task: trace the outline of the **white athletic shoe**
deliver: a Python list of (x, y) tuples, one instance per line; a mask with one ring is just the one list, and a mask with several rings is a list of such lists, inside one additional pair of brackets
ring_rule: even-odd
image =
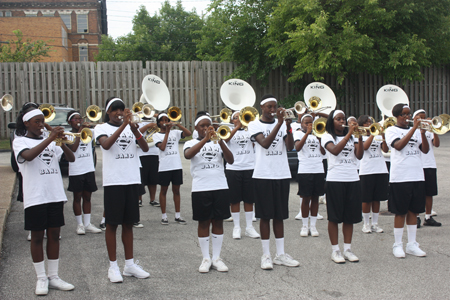
[(336, 263), (340, 264), (345, 263), (345, 260), (343, 256), (342, 255), (340, 250), (336, 250), (338, 251), (333, 251), (331, 255), (331, 259)]
[(92, 224), (91, 223), (86, 226), (85, 227), (85, 232), (92, 233), (101, 233), (102, 231), (102, 230), (96, 227)]
[(252, 222), (258, 222), (256, 221), (260, 220), (255, 217), (253, 217), (252, 220)]
[(242, 228), (237, 227), (233, 228), (233, 239), (241, 239), (241, 229)]
[(322, 215), (321, 216), (319, 212), (317, 215), (317, 220), (323, 220), (324, 218)]
[(371, 233), (372, 231), (372, 230), (369, 224), (364, 224), (362, 228), (362, 232), (365, 233)]
[(48, 287), (48, 288), (60, 290), (65, 291), (69, 291), (74, 289), (75, 288), (74, 285), (71, 284), (64, 281), (57, 276), (49, 280)]
[(231, 217), (226, 219), (222, 220), (225, 222), (233, 222), (233, 218)]
[(359, 260), (359, 259), (350, 249), (346, 249), (348, 250), (345, 250), (343, 254), (344, 258), (351, 262), (358, 262)]
[(319, 236), (319, 232), (317, 231), (316, 227), (310, 227), (310, 232), (312, 237), (317, 237)]
[(123, 278), (120, 272), (120, 270), (118, 266), (114, 266), (116, 267), (110, 267), (108, 271), (108, 277), (110, 281), (110, 282), (115, 283), (119, 283), (123, 282)]
[(245, 232), (245, 236), (247, 236), (251, 238), (258, 239), (256, 238), (260, 238), (260, 233), (259, 235), (253, 226), (252, 227), (246, 228)]
[(406, 248), (406, 253), (411, 255), (421, 257), (425, 257), (426, 255), (426, 253), (419, 248), (419, 243), (415, 242), (411, 243), (407, 243)]
[(31, 231), (29, 231), (29, 233), (27, 237), (27, 241), (31, 241)]
[(296, 215), (295, 219), (298, 220), (302, 220), (302, 213), (300, 209), (300, 212)]
[(301, 237), (308, 237), (309, 233), (309, 228), (307, 226), (303, 226), (301, 229), (300, 234)]
[(202, 273), (208, 273), (210, 269), (212, 264), (211, 259), (207, 258), (204, 258), (199, 268), (199, 272)]
[(35, 294), (38, 295), (47, 295), (48, 293), (48, 289), (49, 281), (47, 277), (45, 278), (38, 278), (36, 285)]
[(137, 259), (136, 261), (133, 265), (129, 266), (125, 266), (123, 271), (123, 275), (126, 276), (132, 276), (142, 279), (147, 278), (151, 275), (149, 273), (143, 270), (143, 269), (139, 264), (138, 266), (139, 261)]
[(261, 268), (265, 270), (272, 270), (273, 268), (273, 263), (271, 258), (270, 255), (263, 255), (261, 258)]
[(384, 232), (382, 228), (379, 227), (377, 223), (373, 223), (375, 224), (372, 224), (371, 228), (372, 232), (381, 233), (383, 233)]
[(228, 272), (228, 268), (224, 263), (221, 258), (219, 258), (217, 259), (212, 261), (212, 268), (215, 269), (220, 272)]
[(431, 212), (431, 216), (437, 216), (437, 212), (433, 210)]
[(284, 254), (280, 255), (276, 255), (276, 256), (273, 261), (274, 264), (287, 266), (290, 267), (295, 267), (299, 266), (299, 262), (295, 260), (288, 254)]
[(83, 224), (78, 224), (76, 231), (77, 234), (80, 235), (85, 235), (85, 228)]
[(403, 249), (403, 243), (394, 243), (393, 246), (393, 253), (395, 257), (400, 258), (405, 258), (405, 253)]
[(325, 197), (324, 196), (320, 196), (319, 199), (319, 204), (325, 204), (326, 202), (325, 201)]

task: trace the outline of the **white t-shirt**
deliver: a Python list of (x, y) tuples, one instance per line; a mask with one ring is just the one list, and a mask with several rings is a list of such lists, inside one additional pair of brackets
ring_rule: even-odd
[(336, 145), (346, 136), (337, 136), (335, 141), (330, 133), (325, 133), (321, 139), (322, 147), (326, 150), (328, 163), (327, 181), (336, 182), (352, 182), (359, 181), (359, 176), (357, 170), (357, 160), (355, 153), (355, 146), (358, 142), (357, 138), (350, 139), (346, 144), (342, 151), (336, 156), (329, 152), (326, 147), (327, 143), (332, 143)]
[(268, 149), (263, 148), (256, 140), (255, 137), (259, 134), (263, 134), (265, 138), (270, 134), (272, 130), (276, 125), (278, 121), (276, 119), (271, 123), (265, 123), (260, 120), (256, 120), (249, 123), (248, 130), (251, 136), (251, 140), (255, 145), (255, 166), (253, 174), (253, 178), (264, 179), (290, 179), (291, 177), (288, 161), (285, 139), (287, 135), (286, 128), (286, 124), (283, 122), (274, 140)]
[[(166, 146), (164, 151), (158, 148), (159, 150), (159, 172), (182, 169), (181, 158), (178, 150), (179, 148), (179, 142), (182, 137), (182, 130), (170, 130)], [(165, 137), (165, 133), (160, 132), (153, 135), (154, 141), (156, 146), (161, 143), (162, 143)]]
[(402, 138), (413, 128), (411, 127), (406, 129), (396, 126), (391, 126), (386, 130), (385, 137), (386, 141), (391, 147), (391, 157), (390, 178), (390, 182), (394, 183), (399, 182), (405, 182), (424, 181), (424, 175), (423, 171), (420, 146), (422, 142), (420, 131), (415, 132), (408, 143), (402, 150), (398, 151), (392, 146), (393, 142)]
[(198, 137), (198, 131), (196, 130), (194, 130), (192, 134), (192, 139), (198, 139), (199, 135)]
[[(137, 144), (138, 150), (138, 156), (146, 156), (153, 155), (158, 156), (159, 154), (159, 147), (158, 149), (155, 145), (155, 143), (148, 143), (149, 149), (147, 152), (142, 151), (142, 150)], [(140, 123), (139, 124), (139, 128), (141, 128), (151, 122), (142, 122)], [(142, 133), (143, 135), (145, 134), (143, 133)], [(154, 136), (156, 133), (153, 135)]]
[[(322, 154), (320, 150), (320, 142), (318, 138), (312, 134), (309, 134), (301, 150), (297, 152), (299, 161), (298, 168), (298, 174), (313, 174), (324, 173), (323, 163), (322, 162), (323, 158)], [(294, 142), (300, 141), (304, 137), (306, 133), (301, 130), (294, 131)]]
[[(428, 131), (424, 134), (426, 135), (429, 146), (429, 152), (426, 154), (422, 152), (421, 151), (421, 155), (423, 166), (423, 168), (437, 168), (436, 163), (436, 161), (434, 155), (434, 149), (433, 151), (434, 145), (433, 147), (434, 134)], [(420, 130), (419, 133), (420, 135)]]
[[(222, 154), (222, 150), (219, 144), (215, 144), (209, 140), (196, 155), (191, 160), (190, 171), (193, 179), (192, 184), (192, 192), (197, 192), (217, 190), (228, 189), (228, 186), (224, 171)], [(198, 139), (193, 139), (186, 142), (183, 149), (184, 152), (195, 145), (200, 142)]]
[[(370, 149), (365, 150), (363, 157), (360, 162), (360, 168), (359, 175), (379, 174), (383, 174), (388, 173), (384, 157), (381, 150), (381, 146), (383, 141), (381, 136), (375, 136), (369, 148)], [(367, 136), (363, 136), (363, 143), (370, 137)]]
[[(94, 161), (92, 155), (93, 151), (93, 147), (92, 142), (85, 144), (80, 140), (79, 145), (75, 152), (74, 151), (75, 161), (73, 162), (69, 162), (69, 176), (75, 176), (84, 174), (95, 171)], [(94, 135), (94, 131), (92, 128), (91, 130)]]
[(31, 161), (27, 161), (20, 155), (24, 150), (31, 149), (40, 144), (45, 139), (41, 138), (37, 139), (19, 136), (14, 139), (13, 144), (13, 148), (17, 161), (20, 166), (20, 171), (23, 177), (23, 201), (24, 209), (33, 206), (49, 203), (67, 201), (59, 165), (59, 161), (64, 151), (52, 141), (36, 158)]
[[(121, 133), (119, 137), (108, 151), (101, 147), (103, 157), (103, 186), (138, 184), (141, 184), (140, 171), (140, 161), (137, 153), (136, 140), (135, 136), (128, 125)], [(103, 136), (109, 137), (120, 127), (105, 123), (96, 126), (95, 131), (95, 136), (96, 140)]]
[(227, 143), (228, 147), (232, 153), (234, 158), (234, 164), (226, 164), (226, 170), (253, 170), (255, 162), (255, 153), (254, 149), (253, 144), (250, 139), (250, 133), (243, 129), (239, 129), (234, 135)]

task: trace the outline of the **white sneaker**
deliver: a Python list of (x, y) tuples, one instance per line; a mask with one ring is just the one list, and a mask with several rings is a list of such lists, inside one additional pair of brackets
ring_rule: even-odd
[(359, 260), (359, 259), (350, 249), (346, 249), (348, 250), (345, 250), (343, 254), (344, 258), (351, 262), (358, 262)]
[(258, 222), (256, 221), (260, 220), (255, 217), (253, 217), (252, 220), (252, 222)]
[(364, 224), (362, 230), (363, 233), (371, 233), (372, 231), (372, 230), (369, 224)]
[(31, 231), (29, 231), (29, 233), (27, 237), (27, 241), (31, 241)]
[(300, 212), (296, 215), (295, 219), (298, 220), (302, 220), (302, 213), (300, 209)]
[(233, 230), (233, 239), (241, 239), (241, 228), (237, 227), (236, 226)]
[(102, 231), (102, 230), (98, 228), (91, 224), (90, 224), (86, 226), (85, 227), (85, 232), (92, 233), (101, 233)]
[(231, 217), (228, 218), (223, 220), (225, 222), (233, 222), (233, 218)]
[(412, 255), (420, 257), (425, 257), (426, 255), (426, 253), (419, 248), (419, 243), (415, 242), (411, 243), (407, 243), (406, 248), (406, 253)]
[(125, 266), (123, 271), (123, 275), (126, 276), (133, 276), (137, 278), (144, 279), (142, 278), (147, 278), (151, 275), (148, 272), (144, 271), (142, 267), (139, 264), (138, 266), (139, 261), (137, 259), (136, 261), (133, 265), (129, 266)]
[(45, 278), (38, 278), (36, 285), (35, 294), (38, 295), (47, 295), (48, 293), (48, 289), (49, 281), (47, 277)]
[(85, 228), (83, 224), (78, 224), (76, 231), (77, 234), (80, 235), (85, 235)]
[(114, 267), (110, 267), (108, 271), (108, 277), (110, 281), (110, 282), (115, 283), (119, 283), (123, 282), (123, 278), (120, 272), (120, 270), (118, 266)]
[(260, 233), (259, 235), (253, 226), (252, 227), (246, 228), (245, 232), (245, 236), (247, 236), (251, 238), (258, 239), (256, 238), (260, 238)]
[(431, 216), (437, 216), (437, 212), (433, 210), (431, 212)]
[(303, 226), (301, 229), (300, 234), (301, 237), (308, 237), (309, 233), (309, 228), (307, 226)]
[(378, 227), (378, 225), (379, 224), (375, 223), (373, 224), (372, 224), (371, 228), (372, 232), (381, 233), (383, 233), (384, 232), (382, 228)]
[(319, 236), (319, 232), (317, 231), (316, 227), (312, 227), (311, 226), (310, 231), (312, 237), (317, 237)]
[(212, 261), (212, 268), (215, 269), (220, 272), (228, 272), (228, 268), (224, 263), (221, 258), (219, 258), (217, 259)]
[(272, 270), (273, 268), (273, 263), (271, 258), (270, 255), (263, 255), (261, 258), (261, 268), (265, 270)]
[(322, 220), (325, 218), (323, 216), (318, 213), (317, 216), (317, 220)]
[(331, 255), (331, 259), (336, 263), (341, 264), (341, 263), (345, 263), (345, 260), (343, 256), (342, 255), (340, 250), (336, 251), (333, 251)]
[(202, 273), (208, 273), (211, 267), (212, 261), (211, 263), (211, 259), (207, 258), (204, 258), (202, 261), (202, 262), (199, 268), (199, 272)]
[(325, 204), (325, 200), (324, 196), (320, 196), (318, 202), (319, 200), (319, 204)]
[(283, 254), (281, 255), (276, 255), (273, 261), (274, 264), (287, 266), (290, 267), (295, 267), (299, 266), (299, 262), (295, 260), (288, 254)]
[(395, 257), (400, 258), (405, 258), (405, 253), (403, 249), (403, 243), (394, 243), (393, 246), (393, 253)]
[(48, 284), (48, 288), (60, 290), (65, 291), (69, 291), (74, 289), (75, 288), (74, 285), (71, 284), (64, 281), (57, 276), (49, 280)]

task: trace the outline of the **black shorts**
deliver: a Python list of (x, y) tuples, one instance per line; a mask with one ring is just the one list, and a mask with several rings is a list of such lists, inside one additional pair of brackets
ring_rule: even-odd
[(255, 202), (255, 198), (253, 186), (253, 180), (252, 176), (253, 174), (253, 170), (244, 170), (240, 171), (234, 170), (227, 170), (225, 171), (230, 193), (230, 203), (234, 204), (242, 202), (252, 204)]
[(325, 173), (312, 173), (310, 174), (297, 174), (298, 191), (297, 195), (304, 197), (309, 197), (320, 196), (324, 195), (324, 187)]
[(145, 186), (144, 184), (140, 184), (139, 187), (139, 196), (141, 196), (145, 194), (146, 194)]
[(327, 181), (326, 191), (327, 195), (327, 199), (326, 204), (327, 208), (328, 220), (332, 222), (339, 223), (354, 224), (362, 221), (362, 208), (360, 182), (359, 181), (351, 182), (333, 182)]
[(255, 218), (283, 220), (289, 218), (289, 201), (290, 183), (290, 179), (254, 179), (255, 201)]
[(140, 170), (141, 176), (141, 180), (142, 184), (147, 185), (157, 185), (158, 183), (158, 177), (159, 159), (158, 155), (147, 155), (145, 156), (140, 156), (141, 166)]
[(89, 192), (93, 192), (97, 191), (97, 187), (95, 177), (95, 172), (90, 172), (85, 174), (73, 176), (69, 176), (69, 180), (68, 191), (75, 192), (81, 192), (85, 191)]
[(424, 170), (425, 184), (425, 195), (428, 196), (434, 196), (438, 195), (437, 176), (437, 169), (435, 168), (425, 168)]
[(409, 211), (416, 213), (421, 213), (425, 212), (425, 204), (426, 200), (425, 193), (425, 181), (418, 181), (416, 182), (412, 182), (390, 183), (389, 206), (389, 211), (397, 215), (405, 215)]
[(326, 179), (327, 172), (328, 170), (327, 171), (328, 165), (327, 160), (325, 157), (322, 161), (324, 169), (324, 174)]
[(45, 230), (49, 228), (55, 228), (60, 227), (65, 225), (64, 218), (64, 201), (59, 201), (61, 202), (56, 202), (43, 204), (29, 207), (25, 209), (24, 214), (25, 223), (24, 225), (24, 229), (30, 231), (41, 231)]
[(373, 201), (384, 201), (388, 199), (389, 174), (376, 174), (360, 175), (361, 188), (362, 194), (362, 203), (370, 203)]
[(219, 220), (227, 219), (231, 216), (229, 204), (229, 189), (225, 190), (216, 190), (212, 191), (192, 192), (191, 194), (192, 202), (193, 220), (198, 221), (204, 221), (212, 219)]
[(139, 188), (140, 184), (132, 184), (130, 185), (122, 185), (104, 186), (104, 203), (105, 223), (115, 225), (124, 224), (132, 224), (140, 221), (139, 209)]
[(183, 183), (183, 170), (181, 169), (177, 169), (179, 170), (174, 170), (159, 172), (158, 177), (159, 175), (159, 180), (158, 184), (162, 186), (169, 186), (172, 181), (172, 185), (182, 185)]

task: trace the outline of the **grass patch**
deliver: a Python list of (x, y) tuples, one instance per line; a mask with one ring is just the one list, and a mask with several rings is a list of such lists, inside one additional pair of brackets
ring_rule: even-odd
[(186, 137), (180, 140), (180, 142), (182, 142), (183, 143), (188, 141), (192, 139), (192, 135), (187, 137)]
[(11, 150), (10, 143), (9, 139), (0, 139), (0, 150)]

